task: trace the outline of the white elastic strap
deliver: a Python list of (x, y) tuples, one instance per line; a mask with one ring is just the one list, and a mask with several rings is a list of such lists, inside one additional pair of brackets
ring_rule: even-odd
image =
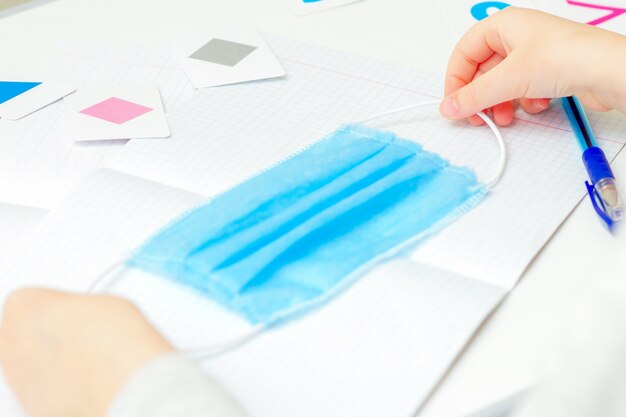
[(119, 273), (123, 268), (126, 261), (127, 256), (124, 256), (119, 260), (114, 263), (105, 270), (99, 275), (96, 278), (87, 289), (87, 294), (93, 294), (106, 292), (110, 285), (116, 280), (119, 275)]
[[(503, 137), (499, 129), (491, 118), (490, 118), (483, 112), (476, 113), (487, 125), (492, 131), (498, 143), (500, 158), (497, 170), (493, 177), (484, 183), (487, 189), (491, 189), (500, 181), (505, 169), (507, 158), (507, 152)], [(355, 122), (357, 124), (361, 124), (369, 122), (373, 120), (400, 113), (417, 108), (441, 104), (439, 100), (430, 100), (398, 108), (372, 115), (368, 117)]]
[[(250, 341), (260, 334), (266, 328), (262, 325), (255, 325), (249, 332), (217, 344), (205, 347), (185, 350), (179, 352), (187, 356), (192, 359), (200, 361), (216, 357), (238, 348)], [(128, 255), (125, 255), (101, 273), (91, 284), (87, 290), (88, 294), (106, 293), (111, 288), (120, 276), (120, 273), (124, 268)]]
[(227, 341), (214, 345), (193, 349), (184, 350), (180, 352), (192, 359), (200, 361), (217, 357), (234, 350), (244, 345), (262, 333), (266, 328), (262, 325), (256, 325), (248, 332), (240, 336), (235, 337)]

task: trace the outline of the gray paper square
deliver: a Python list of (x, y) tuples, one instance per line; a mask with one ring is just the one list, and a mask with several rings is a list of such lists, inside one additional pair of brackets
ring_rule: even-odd
[(214, 38), (192, 54), (190, 58), (201, 60), (222, 65), (233, 67), (255, 50), (257, 47), (225, 40)]

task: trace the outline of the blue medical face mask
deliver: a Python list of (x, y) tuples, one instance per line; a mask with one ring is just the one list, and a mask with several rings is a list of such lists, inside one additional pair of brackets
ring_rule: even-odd
[(437, 155), (423, 150), (420, 145), (397, 137), (393, 134), (357, 125), (350, 125), (340, 129), (291, 158), (228, 191), (177, 219), (151, 238), (128, 259), (127, 265), (192, 287), (254, 324), (268, 325), (323, 302), (348, 285), (372, 264), (437, 231), (478, 204), (486, 194), (487, 187), (477, 182), (476, 176), (469, 169), (452, 166)]

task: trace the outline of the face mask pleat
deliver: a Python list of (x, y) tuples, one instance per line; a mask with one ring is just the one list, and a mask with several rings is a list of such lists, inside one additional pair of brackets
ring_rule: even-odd
[(407, 154), (399, 156), (385, 149), (378, 157), (363, 164), (346, 175), (340, 177), (309, 194), (301, 197), (298, 201), (284, 207), (275, 215), (260, 223), (240, 233), (235, 240), (223, 241), (196, 254), (197, 259), (189, 259), (190, 265), (206, 268), (207, 262), (212, 263), (219, 261), (212, 269), (217, 270), (226, 268), (241, 261), (250, 256), (257, 256), (268, 251), (276, 251), (287, 236), (292, 235), (299, 230), (309, 229), (333, 216), (346, 205), (346, 200), (352, 204), (356, 201), (359, 195), (366, 194), (369, 189), (391, 177), (414, 155)]
[[(363, 172), (370, 172), (371, 162), (378, 163), (381, 157), (375, 157), (386, 151), (383, 147), (372, 155), (338, 174), (316, 182), (315, 187), (306, 187), (288, 188), (269, 204), (261, 204), (251, 212), (251, 216), (256, 217), (255, 221), (246, 221), (245, 226), (237, 226), (238, 218), (229, 224), (229, 228), (238, 230), (236, 234), (222, 234), (217, 238), (205, 243), (191, 251), (187, 259), (191, 265), (197, 265), (201, 268), (221, 269), (234, 263), (263, 247), (291, 229), (302, 223), (342, 198), (346, 198), (360, 188), (366, 187), (368, 182), (375, 181), (377, 176), (382, 176), (394, 168), (391, 163), (379, 168), (379, 171), (362, 179), (359, 184), (354, 184), (355, 179)], [(315, 171), (324, 171), (330, 160), (323, 165), (300, 160), (304, 164), (315, 167)], [(277, 184), (285, 183), (281, 179), (283, 173), (276, 171), (273, 181)], [(293, 170), (284, 173), (292, 180), (303, 180), (294, 175)], [(236, 235), (236, 242), (228, 238)], [(202, 259), (198, 262), (194, 262), (193, 257)], [(307, 174), (313, 174), (312, 170), (308, 170)]]
[(299, 154), (216, 198), (173, 223), (145, 244), (129, 261), (129, 265), (185, 283), (203, 291), (222, 304), (245, 316), (251, 322), (270, 322), (283, 313), (325, 298), (342, 286), (342, 281), (361, 266), (419, 235), (425, 235), (437, 225), (459, 215), (459, 208), (476, 204), (483, 190), (470, 170), (450, 166), (437, 155), (423, 151), (416, 143), (399, 139), (395, 135), (357, 126), (349, 126), (332, 134)]
[[(303, 195), (307, 195), (337, 178), (375, 156), (385, 148), (386, 144), (382, 142), (359, 143), (344, 141), (335, 143), (334, 152), (342, 157), (329, 159), (325, 141), (321, 141), (306, 152), (299, 154), (260, 176), (255, 177), (237, 187), (237, 193), (228, 192), (219, 196), (205, 205), (191, 211), (189, 215), (178, 220), (179, 227), (162, 230), (159, 240), (177, 241), (177, 245), (167, 245), (168, 253), (163, 253), (165, 247), (161, 246), (157, 240), (153, 241), (159, 249), (155, 253), (155, 260), (159, 263), (164, 255), (172, 264), (185, 262), (190, 255), (264, 221), (300, 199)], [(148, 261), (151, 252), (150, 243), (143, 246), (143, 260)], [(269, 182), (280, 184), (280, 188), (272, 186), (267, 187)], [(213, 236), (210, 240), (206, 241), (206, 236)]]
[[(405, 164), (415, 155), (403, 155), (398, 159), (390, 162), (390, 158), (383, 158), (381, 153), (381, 167), (368, 175), (369, 169), (366, 165), (357, 177), (344, 178), (343, 184), (332, 184), (321, 197), (317, 192), (302, 200), (300, 204), (285, 208), (283, 216), (279, 216), (261, 227), (269, 232), (264, 235), (262, 230), (252, 230), (252, 237), (261, 235), (261, 239), (253, 243), (259, 243), (245, 252), (246, 258), (239, 256), (235, 262), (219, 265), (214, 270), (219, 278), (222, 272), (238, 278), (227, 280), (236, 286), (230, 289), (238, 292), (253, 276), (247, 275), (261, 268), (304, 236), (318, 228), (322, 228), (327, 224), (341, 219), (344, 226), (350, 224), (356, 227), (367, 219), (363, 217), (343, 217), (343, 213), (348, 213), (360, 206), (371, 206), (372, 214), (375, 212), (378, 195), (395, 186), (401, 181), (418, 176), (422, 179), (428, 177), (414, 172), (414, 165)], [(196, 263), (203, 266), (205, 259), (215, 257), (213, 253), (206, 253)], [(397, 192), (394, 198), (402, 198), (401, 194)], [(311, 241), (311, 243), (322, 244), (323, 242)]]
[[(386, 143), (373, 143), (366, 146), (358, 147), (353, 143), (347, 143), (337, 150), (337, 154), (346, 156), (345, 161), (338, 158), (330, 160), (320, 149), (311, 149), (311, 154), (306, 158), (298, 156), (273, 170), (272, 177), (282, 185), (278, 190), (267, 189), (266, 184), (257, 184), (255, 179), (241, 186), (240, 195), (245, 197), (237, 202), (238, 211), (232, 212), (232, 206), (231, 195), (225, 195), (216, 199), (208, 212), (202, 214), (213, 221), (209, 227), (220, 227), (215, 232), (215, 237), (209, 241), (203, 241), (188, 254), (192, 256), (212, 245), (225, 240), (232, 236), (254, 227), (281, 213), (285, 208), (297, 203), (304, 197), (325, 187), (330, 183), (341, 178), (376, 156), (385, 149)], [(298, 172), (298, 177), (293, 176), (293, 172)]]
[[(248, 301), (259, 298), (259, 294), (263, 294), (268, 286), (297, 288), (289, 294), (290, 303), (299, 303), (313, 296), (320, 297), (335, 281), (337, 276), (346, 276), (377, 254), (385, 252), (410, 237), (423, 232), (432, 224), (442, 220), (451, 209), (462, 203), (473, 194), (469, 191), (457, 192), (453, 190), (437, 205), (419, 205), (424, 194), (446, 189), (445, 184), (451, 178), (439, 172), (413, 176), (386, 189), (381, 189), (379, 193), (335, 217), (330, 215), (327, 222), (323, 222), (316, 228), (288, 245), (285, 250), (265, 265), (260, 271), (241, 288), (234, 292), (237, 301), (250, 317), (263, 317), (269, 312)], [(243, 263), (232, 268), (227, 274), (236, 276), (250, 270), (250, 265)], [(305, 282), (309, 285), (301, 292), (297, 290), (299, 282)], [(463, 175), (459, 180), (468, 181)], [(246, 262), (253, 263), (255, 259), (250, 259)], [(404, 217), (400, 223), (398, 217)]]

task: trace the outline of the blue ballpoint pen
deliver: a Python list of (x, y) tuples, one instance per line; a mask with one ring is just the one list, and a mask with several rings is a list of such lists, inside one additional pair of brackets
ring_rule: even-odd
[(608, 229), (612, 231), (615, 225), (626, 217), (626, 208), (617, 186), (615, 178), (604, 153), (598, 146), (583, 108), (579, 100), (575, 97), (565, 97), (561, 99), (566, 113), (583, 152), (582, 158), (590, 180), (585, 183), (594, 208)]

